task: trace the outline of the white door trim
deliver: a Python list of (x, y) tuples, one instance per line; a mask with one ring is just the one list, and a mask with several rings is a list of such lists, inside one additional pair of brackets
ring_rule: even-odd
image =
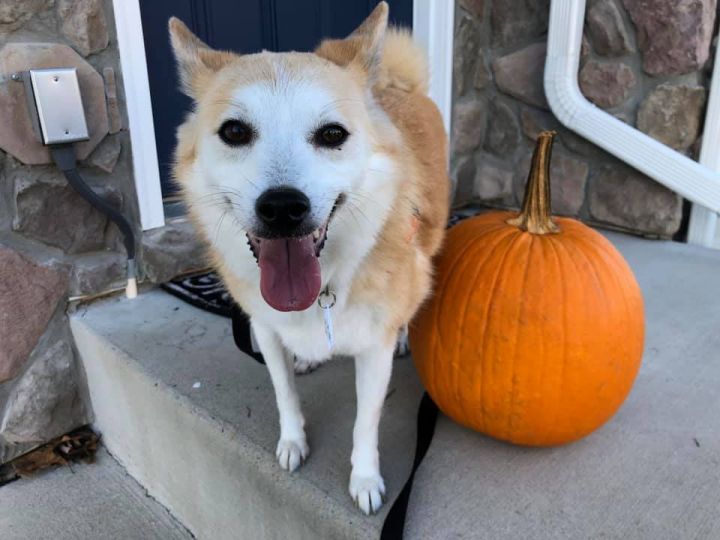
[[(142, 229), (146, 230), (162, 226), (165, 222), (152, 110), (139, 0), (113, 0), (117, 34), (126, 100), (133, 160), (133, 169)], [(448, 133), (451, 119), (454, 16), (454, 3), (447, 0), (414, 0), (413, 11), (413, 30), (415, 38), (427, 54), (431, 75), (429, 94), (441, 111)]]
[(450, 133), (452, 102), (453, 40), (454, 36), (454, 3), (447, 0), (414, 0), (413, 7), (413, 35), (416, 42), (422, 46), (428, 59), (431, 77), (429, 94), (441, 111), (444, 120), (446, 132)]
[(142, 229), (147, 230), (163, 226), (165, 222), (151, 101), (146, 57), (142, 29), (139, 0), (113, 0), (113, 5), (122, 73), (122, 79), (125, 93), (132, 153), (134, 180)]

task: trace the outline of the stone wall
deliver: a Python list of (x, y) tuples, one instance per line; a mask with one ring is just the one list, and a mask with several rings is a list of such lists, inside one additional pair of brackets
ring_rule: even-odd
[[(549, 6), (549, 0), (458, 0), (456, 7), (456, 37), (454, 60), (454, 103), (451, 171), (456, 184), (455, 205), (472, 202), (501, 207), (518, 207), (535, 138), (541, 129), (556, 129), (559, 134), (553, 157), (552, 184), (555, 213), (578, 217), (590, 223), (655, 237), (670, 238), (679, 231), (683, 217), (683, 202), (680, 197), (561, 126), (549, 111), (542, 84)], [(716, 0), (588, 0), (579, 80), (581, 89), (589, 100), (627, 123), (683, 153), (695, 157), (698, 152), (709, 81), (711, 46), (717, 11)]]
[[(23, 102), (14, 107), (5, 106), (5, 113), (17, 114), (14, 120), (0, 124), (0, 145), (9, 152), (0, 152), (0, 463), (90, 420), (91, 413), (66, 316), (69, 296), (92, 294), (124, 284), (125, 256), (118, 232), (111, 223), (76, 194), (53, 165), (26, 165), (16, 156), (33, 163), (24, 153), (37, 143), (23, 139), (16, 128), (28, 117)], [(98, 100), (85, 107), (89, 125), (103, 125), (104, 132), (98, 132), (98, 144), (80, 164), (80, 171), (88, 182), (138, 224), (129, 142), (111, 0), (0, 0), (0, 56), (0, 101), (11, 99), (22, 85), (9, 79), (11, 59), (7, 47), (26, 52), (26, 43), (49, 43), (52, 55), (57, 47), (71, 47), (65, 53), (83, 58), (95, 71), (101, 89)]]

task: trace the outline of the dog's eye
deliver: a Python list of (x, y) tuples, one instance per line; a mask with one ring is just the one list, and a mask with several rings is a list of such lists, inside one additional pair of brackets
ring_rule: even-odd
[(315, 133), (313, 139), (314, 144), (321, 147), (330, 148), (336, 148), (343, 144), (347, 139), (349, 135), (348, 131), (342, 126), (338, 124), (329, 124), (319, 128)]
[(243, 121), (237, 120), (228, 120), (223, 123), (218, 132), (219, 137), (227, 144), (231, 146), (244, 146), (250, 144), (254, 137), (255, 133), (252, 127)]

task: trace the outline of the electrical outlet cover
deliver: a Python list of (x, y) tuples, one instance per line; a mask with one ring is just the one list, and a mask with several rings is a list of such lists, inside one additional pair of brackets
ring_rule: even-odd
[(43, 146), (33, 126), (33, 120), (28, 109), (25, 84), (11, 80), (12, 74), (31, 69), (76, 67), (90, 140), (75, 143), (76, 156), (80, 160), (85, 159), (108, 133), (109, 127), (103, 77), (68, 45), (49, 43), (8, 43), (0, 51), (0, 148), (9, 153), (22, 162), (29, 165), (46, 164), (52, 161), (47, 147)]

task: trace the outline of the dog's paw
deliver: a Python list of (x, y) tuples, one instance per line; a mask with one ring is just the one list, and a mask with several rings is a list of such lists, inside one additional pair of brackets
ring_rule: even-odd
[(301, 375), (310, 373), (315, 370), (322, 365), (325, 361), (313, 361), (301, 359), (296, 356), (294, 359), (294, 369), (295, 373)]
[(309, 454), (309, 448), (304, 438), (295, 440), (289, 439), (280, 439), (277, 446), (276, 455), (281, 468), (293, 473), (301, 464), (302, 465)]
[(356, 474), (351, 474), (349, 489), (350, 494), (356, 505), (364, 514), (369, 515), (377, 512), (382, 506), (385, 493), (385, 487), (383, 478), (378, 474), (368, 476), (364, 476)]

